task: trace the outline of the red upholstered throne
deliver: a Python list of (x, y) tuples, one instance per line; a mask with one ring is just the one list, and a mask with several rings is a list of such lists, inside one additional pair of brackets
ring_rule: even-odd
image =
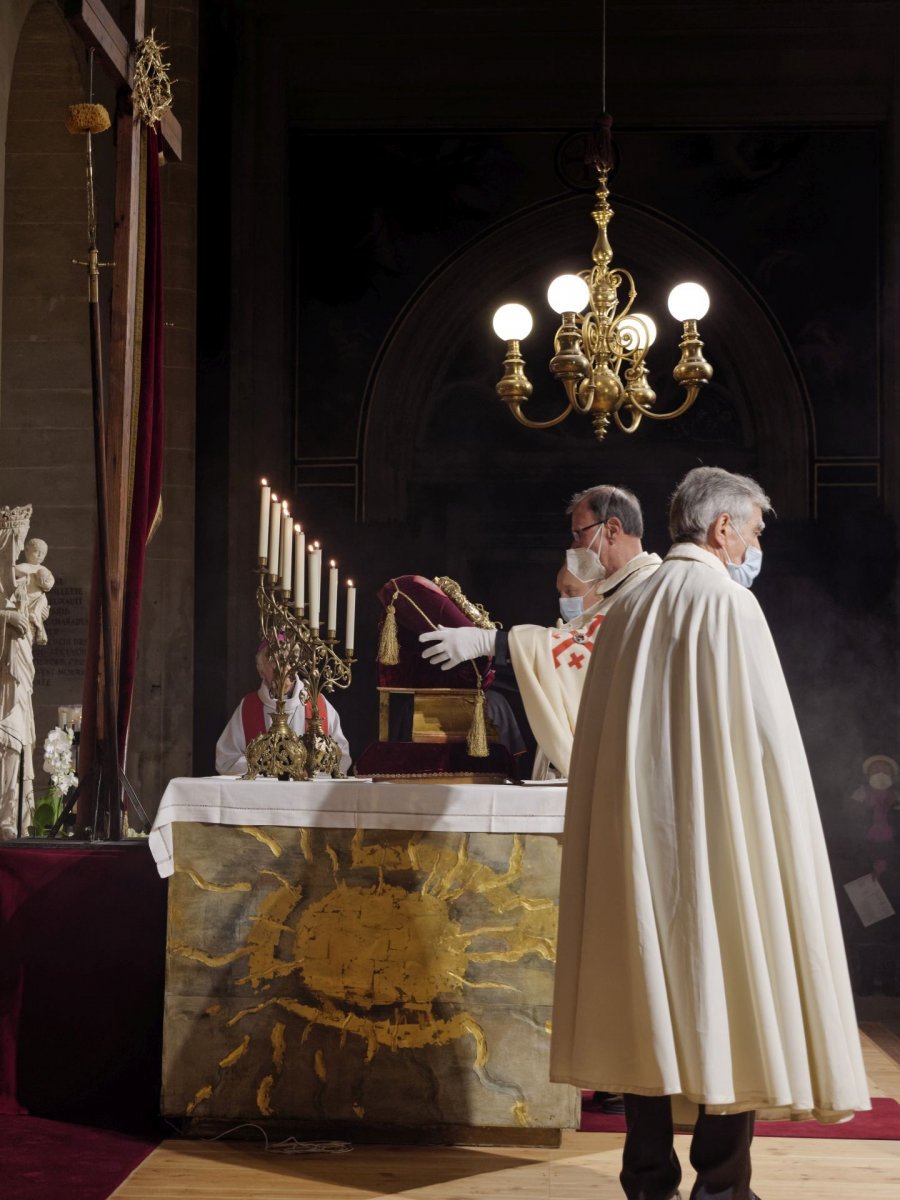
[(364, 751), (356, 765), (357, 775), (399, 780), (413, 778), (434, 782), (495, 782), (518, 777), (514, 758), (498, 738), (497, 731), (483, 717), (483, 694), (495, 678), (490, 658), (462, 664), (446, 672), (422, 658), (423, 644), (418, 641), (419, 634), (440, 627), (472, 626), (495, 627), (483, 609), (467, 600), (453, 580), (432, 581), (416, 574), (392, 577), (378, 592), (384, 610), (377, 668), (379, 703), (379, 740)]

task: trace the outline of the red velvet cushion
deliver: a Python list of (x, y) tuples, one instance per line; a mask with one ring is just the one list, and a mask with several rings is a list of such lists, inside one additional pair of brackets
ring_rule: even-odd
[[(385, 610), (393, 599), (398, 633), (399, 663), (394, 667), (377, 662), (377, 686), (385, 688), (477, 688), (477, 675), (471, 664), (466, 663), (445, 672), (420, 656), (428, 644), (417, 641), (420, 634), (441, 625), (452, 628), (470, 627), (474, 624), (451, 599), (433, 582), (419, 575), (400, 575), (386, 582), (377, 594)], [(492, 682), (494, 674), (489, 657), (475, 660), (485, 688)], [(399, 588), (401, 594), (393, 598)]]

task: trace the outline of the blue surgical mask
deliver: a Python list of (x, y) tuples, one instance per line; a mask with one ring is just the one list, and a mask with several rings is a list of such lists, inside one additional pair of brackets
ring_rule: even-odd
[(738, 530), (733, 526), (737, 535), (743, 543), (746, 549), (744, 559), (741, 563), (733, 563), (729, 558), (726, 563), (726, 567), (732, 579), (743, 586), (751, 588), (754, 581), (760, 572), (762, 563), (762, 551), (748, 544)]
[(562, 595), (559, 599), (559, 607), (562, 619), (567, 623), (576, 619), (582, 615), (584, 611), (583, 596), (577, 596), (571, 597)]

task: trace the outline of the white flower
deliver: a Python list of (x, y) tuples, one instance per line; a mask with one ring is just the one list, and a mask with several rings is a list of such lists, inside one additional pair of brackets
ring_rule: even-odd
[(50, 775), (52, 785), (63, 796), (72, 788), (77, 787), (78, 781), (72, 760), (73, 732), (56, 727), (47, 734), (44, 744), (44, 757), (43, 769)]

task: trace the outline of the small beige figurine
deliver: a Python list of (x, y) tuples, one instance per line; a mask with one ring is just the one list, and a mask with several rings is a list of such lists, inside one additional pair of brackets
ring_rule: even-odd
[(42, 565), (48, 550), (47, 543), (39, 538), (30, 538), (24, 547), (25, 561), (16, 564), (14, 568), (17, 582), (22, 581), (25, 585), (25, 601), (31, 632), (31, 638), (34, 644), (47, 645), (47, 637), (44, 623), (51, 609), (45, 595), (54, 587), (55, 580), (49, 569)]

